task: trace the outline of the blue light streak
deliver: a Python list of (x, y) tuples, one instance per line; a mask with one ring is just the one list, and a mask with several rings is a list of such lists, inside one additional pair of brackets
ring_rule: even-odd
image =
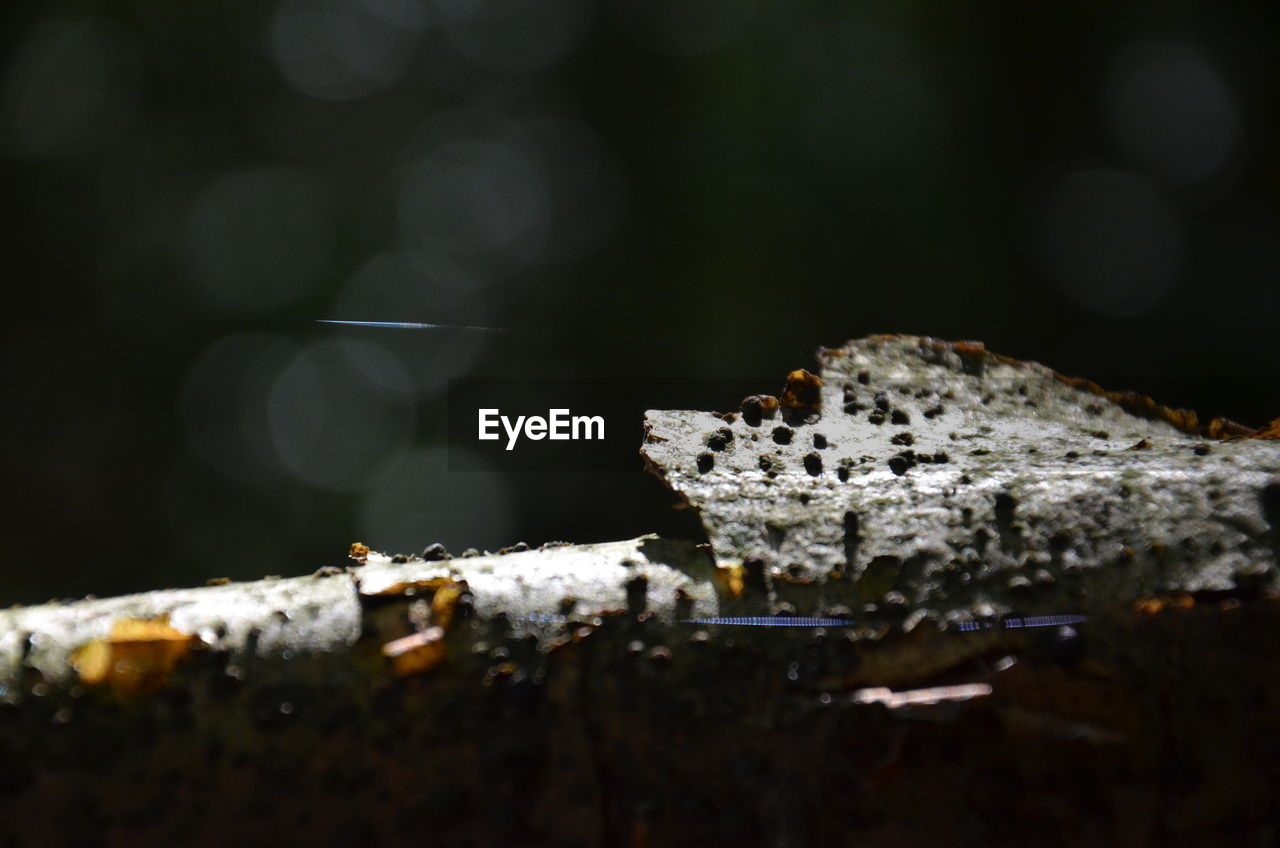
[(357, 320), (325, 319), (317, 319), (318, 323), (353, 326), (405, 329), (467, 330), (481, 332), (506, 332), (505, 328), (469, 325), (456, 325), (414, 322), (365, 321)]

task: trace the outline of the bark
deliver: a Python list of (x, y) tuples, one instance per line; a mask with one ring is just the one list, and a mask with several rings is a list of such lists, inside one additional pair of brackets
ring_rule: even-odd
[[(644, 453), (656, 471), (700, 512), (711, 546), (657, 537), (448, 560), (394, 559), (358, 547), (346, 572), (0, 611), (0, 844), (224, 844), (232, 839), (460, 845), (737, 844), (1200, 844), (1265, 838), (1280, 822), (1277, 530), (1280, 519), (1280, 445), (1222, 421), (1201, 428), (1191, 416), (960, 344), (878, 336), (821, 353), (822, 377), (793, 372), (780, 399), (754, 398), (736, 415), (651, 411)], [(688, 623), (690, 619), (781, 614), (847, 619), (849, 627), (737, 627)], [(962, 627), (1008, 614), (1086, 614), (1075, 628)]]
[[(1277, 538), (1272, 530), (1280, 469), (1280, 442), (1267, 439), (1212, 440), (1201, 435), (1193, 414), (1159, 407), (1142, 397), (1111, 395), (1038, 365), (995, 356), (975, 344), (950, 344), (910, 337), (876, 337), (820, 353), (824, 383), (808, 375), (813, 397), (803, 404), (796, 398), (808, 372), (793, 373), (780, 403), (767, 403), (757, 422), (747, 413), (725, 416), (702, 412), (649, 412), (644, 454), (662, 476), (699, 509), (721, 568), (759, 570), (774, 609), (819, 613), (834, 606), (854, 607), (862, 618), (894, 625), (933, 617), (941, 621), (1018, 611), (1108, 614), (1154, 594), (1275, 588)], [(1206, 429), (1248, 431), (1219, 421)]]

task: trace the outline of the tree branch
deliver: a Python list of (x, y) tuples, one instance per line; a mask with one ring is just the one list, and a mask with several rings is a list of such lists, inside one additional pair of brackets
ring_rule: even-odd
[[(462, 844), (1011, 844), (1100, 841), (1190, 843), (1263, 834), (1280, 806), (1272, 764), (1280, 751), (1276, 550), (1280, 508), (1280, 445), (1259, 437), (1214, 441), (1206, 435), (1267, 435), (1219, 421), (1202, 428), (1192, 416), (985, 352), (977, 344), (879, 336), (821, 352), (822, 378), (795, 371), (779, 399), (757, 396), (736, 413), (650, 412), (644, 456), (700, 513), (712, 547), (654, 537), (449, 560), (386, 557), (357, 545), (347, 571), (0, 611), (0, 844), (224, 844), (285, 831), (290, 841)], [(736, 627), (687, 623), (690, 619), (781, 614), (847, 619), (848, 627)], [(1088, 615), (1078, 628), (1011, 629), (961, 626), (1007, 613)]]

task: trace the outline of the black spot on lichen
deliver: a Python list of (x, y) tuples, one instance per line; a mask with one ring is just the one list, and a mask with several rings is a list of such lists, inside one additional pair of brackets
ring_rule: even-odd
[(896, 434), (891, 439), (891, 443), (897, 445), (906, 446), (910, 446), (914, 444), (914, 436), (909, 432), (904, 431)]
[(853, 464), (853, 460), (849, 458), (844, 458), (838, 461), (836, 472), (838, 479), (842, 482), (847, 482), (850, 475), (850, 469)]
[(787, 445), (791, 443), (794, 431), (788, 427), (782, 426), (777, 426), (772, 432), (772, 438), (778, 444), (783, 445)]
[(421, 552), (421, 559), (428, 561), (441, 561), (451, 559), (451, 556), (443, 544), (436, 542), (428, 546)]
[(857, 374), (857, 379), (860, 384), (866, 385), (870, 383), (870, 375), (868, 371), (862, 371)]
[(717, 430), (708, 437), (707, 446), (714, 451), (723, 451), (733, 440), (733, 431), (725, 426)]
[(890, 420), (895, 425), (905, 425), (910, 423), (910, 417), (908, 413), (899, 409), (895, 409), (892, 413)]
[(1008, 529), (1012, 524), (1016, 507), (1016, 499), (1007, 491), (1003, 491), (996, 494), (994, 507), (996, 524), (1000, 529)]
[(821, 456), (815, 452), (811, 452), (805, 456), (803, 461), (805, 469), (811, 476), (817, 476), (821, 473), (823, 465)]
[(868, 422), (875, 425), (882, 425), (886, 419), (885, 412), (878, 410), (874, 410), (868, 417)]
[(843, 541), (846, 569), (851, 568), (855, 562), (857, 550), (860, 543), (860, 517), (855, 511), (850, 510), (843, 515)]
[(917, 460), (914, 451), (906, 450), (890, 458), (888, 462), (890, 468), (896, 476), (903, 476), (910, 468), (916, 466)]
[(1015, 555), (1021, 554), (1024, 548), (1023, 538), (1014, 525), (1017, 502), (1013, 495), (1007, 491), (1003, 491), (996, 494), (994, 508), (996, 528), (998, 532), (1001, 545), (1003, 549)]
[(689, 619), (692, 615), (693, 605), (693, 597), (682, 587), (677, 587), (675, 593), (675, 613), (677, 620)]
[(647, 608), (648, 579), (642, 575), (638, 575), (626, 583), (627, 610), (630, 615), (637, 616), (645, 612)]
[(1264, 487), (1260, 494), (1260, 503), (1264, 517), (1273, 530), (1280, 530), (1280, 482), (1273, 482)]
[(802, 563), (792, 562), (786, 568), (786, 573), (788, 578), (794, 582), (808, 582), (812, 580), (809, 568)]
[(765, 558), (759, 554), (754, 553), (746, 556), (743, 561), (744, 575), (744, 588), (748, 591), (762, 594), (766, 592), (768, 588), (765, 573)]
[(828, 441), (825, 435), (818, 433), (813, 433), (813, 444), (816, 449), (824, 449), (828, 447)]
[(714, 456), (711, 452), (705, 451), (697, 455), (697, 468), (700, 473), (707, 473), (714, 467)]
[(1065, 531), (1061, 530), (1052, 534), (1048, 540), (1048, 549), (1053, 563), (1060, 564), (1062, 555), (1072, 546), (1072, 538), (1070, 534)]
[(744, 399), (741, 404), (741, 411), (745, 422), (752, 426), (759, 426), (764, 417), (774, 417), (778, 408), (778, 399), (771, 396), (765, 395), (753, 395)]

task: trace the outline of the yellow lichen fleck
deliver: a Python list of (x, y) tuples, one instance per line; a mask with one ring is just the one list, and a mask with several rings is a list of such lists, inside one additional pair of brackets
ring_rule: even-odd
[(396, 582), (381, 588), (361, 592), (368, 596), (392, 596), (415, 595), (428, 592), (435, 592), (454, 583), (450, 576), (437, 576), (422, 579)]
[(432, 621), (447, 630), (450, 624), (459, 599), (466, 589), (465, 583), (451, 581), (447, 584), (437, 588), (431, 602)]
[(72, 652), (70, 662), (85, 684), (107, 686), (118, 694), (128, 695), (161, 687), (180, 661), (190, 653), (198, 637), (186, 634), (170, 626), (168, 614), (148, 619), (123, 618), (115, 621), (107, 637), (90, 641)]
[(731, 596), (737, 598), (742, 596), (745, 586), (745, 568), (740, 564), (717, 564), (717, 574), (724, 583)]
[(403, 676), (422, 673), (430, 670), (440, 663), (445, 656), (444, 628), (438, 626), (434, 626), (422, 631), (383, 644), (381, 651), (384, 656), (391, 660), (392, 668), (396, 675)]

